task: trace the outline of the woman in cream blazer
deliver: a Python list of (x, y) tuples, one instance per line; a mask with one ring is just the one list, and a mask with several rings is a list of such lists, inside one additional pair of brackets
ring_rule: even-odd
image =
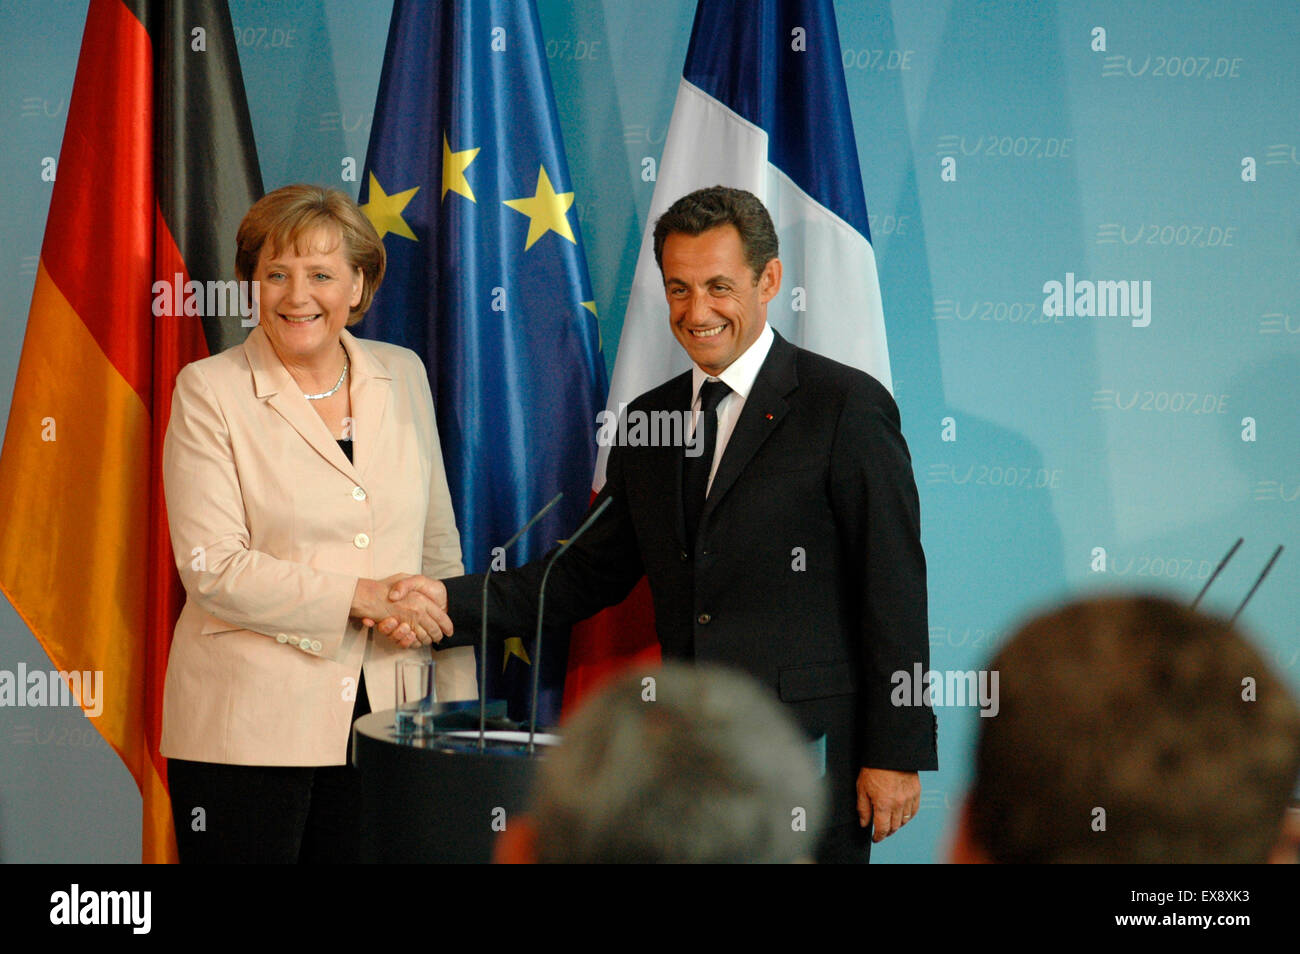
[[(345, 766), (354, 714), (394, 706), (394, 664), (401, 659), (430, 658), (428, 645), (404, 649), (360, 623), (377, 608), (359, 603), (364, 588), (399, 575), (421, 574), (436, 579), (464, 572), (425, 367), (414, 352), (394, 345), (358, 339), (340, 327), (333, 342), (334, 293), (344, 295), (348, 324), (360, 319), (383, 272), (383, 245), (350, 198), (336, 191), (295, 185), (272, 193), (255, 205), (241, 228), (239, 278), (262, 280), (260, 321), (242, 345), (186, 366), (177, 377), (164, 449), (164, 481), (171, 540), (187, 599), (175, 629), (166, 676), (161, 752), (173, 762), (173, 803), (177, 803), (177, 763), (187, 771), (174, 815), (183, 859), (271, 861), (259, 847), (284, 836), (291, 845), (307, 814), (319, 811), (319, 778), (275, 769)], [(300, 342), (344, 366), (339, 381), (350, 411), (336, 435), (290, 369)], [(296, 806), (289, 817), (261, 822), (232, 839), (224, 828), (240, 824), (242, 793), (255, 793), (288, 777)], [(439, 652), (436, 674), (439, 701), (477, 697), (473, 650)], [(355, 832), (350, 829), (338, 853), (316, 844), (312, 859), (350, 860)], [(334, 780), (353, 789), (342, 812), (349, 827), (357, 794), (353, 769)], [(234, 855), (205, 852), (224, 837), (244, 847)], [(203, 831), (195, 831), (195, 808), (204, 808)], [(352, 437), (352, 461), (338, 437)], [(221, 821), (214, 831), (212, 803), (217, 804)], [(281, 250), (270, 247), (277, 241), (299, 247)]]

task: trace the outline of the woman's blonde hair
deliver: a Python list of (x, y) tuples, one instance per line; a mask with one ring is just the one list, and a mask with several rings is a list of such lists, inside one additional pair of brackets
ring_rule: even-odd
[(352, 326), (362, 320), (382, 280), (386, 265), (386, 253), (382, 241), (371, 223), (353, 199), (342, 191), (308, 184), (295, 184), (276, 189), (254, 203), (241, 222), (236, 238), (237, 246), (235, 265), (236, 279), (250, 281), (263, 248), (268, 246), (271, 252), (277, 254), (289, 247), (297, 248), (305, 235), (318, 227), (336, 229), (342, 240), (344, 257), (351, 266), (359, 269), (363, 277), (362, 295), (357, 307), (352, 309), (347, 324)]

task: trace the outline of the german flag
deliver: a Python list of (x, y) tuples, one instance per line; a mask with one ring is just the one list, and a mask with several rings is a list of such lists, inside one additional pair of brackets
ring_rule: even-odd
[(187, 363), (238, 342), (247, 333), (239, 314), (200, 317), (174, 307), (190, 283), (232, 279), (237, 222), (263, 191), (228, 6), (220, 0), (91, 0), (0, 463), (0, 499), (6, 502), (6, 532), (0, 544), (0, 586), (59, 670), (103, 671), (103, 711), (92, 722), (131, 770), (143, 799), (143, 861), (176, 860), (164, 761), (159, 752), (163, 680), (172, 630), (183, 601), (168, 536), (159, 462), (176, 372)]

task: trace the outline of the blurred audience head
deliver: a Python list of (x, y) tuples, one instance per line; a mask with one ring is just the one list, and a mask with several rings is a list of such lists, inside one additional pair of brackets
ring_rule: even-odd
[(1253, 863), (1282, 859), (1284, 813), (1294, 795), (1300, 764), (1300, 712), (1289, 692), (1255, 648), (1228, 623), (1155, 596), (1082, 599), (1031, 620), (1010, 638), (990, 665), (1000, 677), (1000, 714), (981, 720), (974, 779), (953, 850), (953, 860), (1002, 862)]
[(812, 861), (824, 821), (825, 792), (801, 729), (772, 697), (746, 676), (714, 667), (671, 664), (657, 670), (623, 676), (585, 704), (563, 730), (561, 744), (541, 762), (529, 823), (498, 860), (534, 860), (545, 863), (680, 863), (787, 862)]

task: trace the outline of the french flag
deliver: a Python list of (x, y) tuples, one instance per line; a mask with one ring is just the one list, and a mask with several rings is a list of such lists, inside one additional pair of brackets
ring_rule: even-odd
[[(768, 307), (768, 322), (792, 343), (868, 372), (893, 392), (882, 305), (832, 0), (700, 0), (639, 254), (607, 403), (611, 412), (688, 368), (689, 360), (669, 329), (662, 279), (653, 254), (653, 225), (673, 202), (696, 189), (719, 184), (751, 191), (766, 204), (778, 232), (784, 273), (782, 290)], [(644, 579), (625, 602), (574, 628), (565, 691), (565, 710), (626, 665), (658, 658), (647, 584)], [(608, 448), (599, 449), (593, 491), (603, 487)]]

